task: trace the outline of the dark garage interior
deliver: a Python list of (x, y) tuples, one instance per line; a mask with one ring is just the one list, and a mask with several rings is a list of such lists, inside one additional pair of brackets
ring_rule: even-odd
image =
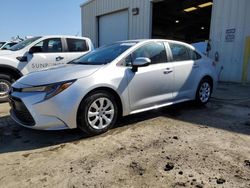
[(163, 38), (183, 41), (189, 43), (194, 43), (204, 41), (209, 39), (210, 27), (211, 18), (212, 10), (212, 0), (160, 0), (152, 4), (153, 6), (152, 31), (152, 38)]

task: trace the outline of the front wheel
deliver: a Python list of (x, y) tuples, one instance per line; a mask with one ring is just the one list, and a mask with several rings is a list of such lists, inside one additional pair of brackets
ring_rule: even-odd
[(197, 90), (196, 97), (196, 101), (198, 105), (204, 105), (208, 103), (211, 97), (212, 91), (212, 84), (210, 80), (208, 79), (203, 79), (200, 83)]
[(93, 93), (85, 98), (81, 103), (78, 112), (77, 123), (79, 128), (88, 134), (93, 135), (95, 135), (100, 134), (105, 132), (113, 127), (117, 119), (118, 115), (118, 107), (115, 99), (113, 95), (108, 92), (104, 91), (100, 91)]
[(11, 86), (11, 85), (13, 82), (13, 81), (9, 75), (1, 74), (0, 75), (0, 102), (7, 102), (8, 100), (8, 94), (10, 90)]

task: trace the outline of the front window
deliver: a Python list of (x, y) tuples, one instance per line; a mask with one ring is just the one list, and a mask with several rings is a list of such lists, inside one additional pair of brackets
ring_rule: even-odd
[(42, 37), (35, 37), (33, 38), (32, 38), (25, 40), (10, 48), (11, 51), (17, 51), (22, 49), (29, 45), (40, 38)]
[(62, 52), (62, 43), (60, 38), (54, 38), (52, 39), (47, 39), (42, 41), (35, 45), (39, 50), (39, 52), (44, 53), (51, 53)]
[(154, 64), (165, 63), (168, 61), (165, 47), (164, 43), (160, 42), (152, 42), (147, 44), (146, 44), (143, 46), (134, 51), (134, 52), (125, 59), (125, 66), (131, 66), (135, 59), (140, 58), (148, 58), (151, 60), (151, 64)]
[(97, 65), (106, 64), (111, 62), (114, 60), (127, 50), (136, 44), (137, 43), (131, 42), (119, 42), (117, 43), (116, 43), (99, 48), (83, 56), (78, 59), (71, 62), (69, 63), (72, 64), (80, 64)]

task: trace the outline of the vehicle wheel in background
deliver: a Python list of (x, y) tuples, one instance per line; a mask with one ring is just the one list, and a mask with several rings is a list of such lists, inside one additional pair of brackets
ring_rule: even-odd
[(7, 102), (8, 100), (8, 94), (10, 90), (11, 86), (11, 85), (14, 81), (11, 77), (11, 76), (3, 74), (0, 74), (0, 102)]

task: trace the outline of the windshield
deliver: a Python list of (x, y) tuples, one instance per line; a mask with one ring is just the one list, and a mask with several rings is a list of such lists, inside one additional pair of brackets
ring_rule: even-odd
[(99, 48), (83, 56), (78, 59), (72, 61), (70, 64), (80, 64), (97, 65), (106, 64), (111, 62), (119, 56), (128, 49), (136, 44), (135, 42), (119, 42), (117, 43), (116, 43)]
[(24, 48), (38, 39), (42, 37), (35, 37), (33, 38), (27, 39), (10, 48), (11, 51), (15, 51), (20, 50)]
[(6, 43), (4, 42), (0, 42), (0, 48)]

